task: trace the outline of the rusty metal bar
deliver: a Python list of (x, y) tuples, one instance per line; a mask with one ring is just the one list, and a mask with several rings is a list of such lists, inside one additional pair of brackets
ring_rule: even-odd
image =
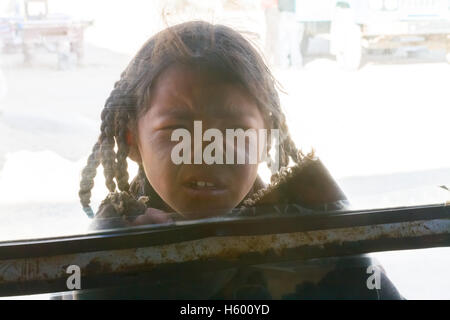
[(152, 226), (73, 237), (0, 243), (0, 296), (66, 291), (67, 267), (75, 264), (81, 268), (84, 289), (117, 286), (124, 284), (150, 282), (160, 279), (171, 279), (198, 272), (219, 270), (244, 265), (252, 265), (273, 262), (335, 256), (339, 256), (382, 251), (450, 246), (450, 206), (433, 206), (325, 214), (301, 216), (283, 216), (248, 218), (213, 219), (202, 222), (184, 222), (169, 226)]

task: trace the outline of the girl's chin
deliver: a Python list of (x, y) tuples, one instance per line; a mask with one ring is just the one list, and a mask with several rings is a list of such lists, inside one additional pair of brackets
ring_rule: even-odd
[(223, 215), (234, 209), (233, 204), (230, 205), (230, 198), (231, 196), (229, 190), (225, 188), (221, 189), (205, 189), (207, 188), (199, 189), (191, 188), (184, 186), (183, 187), (178, 195), (176, 202), (181, 203), (181, 206), (173, 206), (174, 209), (188, 220), (209, 218)]
[(186, 220), (192, 220), (203, 219), (222, 216), (230, 212), (233, 208), (234, 207), (220, 208), (219, 208), (211, 206), (212, 207), (198, 208), (194, 208), (186, 210), (182, 210), (178, 211)]

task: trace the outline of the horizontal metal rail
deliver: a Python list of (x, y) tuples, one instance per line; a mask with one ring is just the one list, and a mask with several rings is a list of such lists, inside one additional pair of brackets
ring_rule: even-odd
[(297, 216), (293, 215), (244, 218), (207, 219), (201, 222), (178, 222), (173, 225), (152, 226), (106, 231), (84, 235), (25, 241), (0, 242), (0, 296), (66, 291), (67, 267), (74, 264), (80, 267), (83, 280), (83, 289), (98, 288), (165, 279), (181, 278), (200, 272), (219, 270), (238, 266), (325, 257), (351, 255), (381, 251), (413, 249), (450, 246), (450, 207), (442, 205), (320, 214)]

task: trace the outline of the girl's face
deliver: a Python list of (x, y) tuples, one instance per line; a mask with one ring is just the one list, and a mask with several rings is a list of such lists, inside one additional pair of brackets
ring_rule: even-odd
[[(224, 214), (239, 204), (250, 191), (257, 177), (258, 164), (218, 164), (174, 164), (171, 157), (172, 150), (180, 141), (171, 141), (172, 131), (178, 128), (186, 128), (191, 134), (191, 145), (193, 149), (194, 132), (193, 131), (194, 121), (201, 120), (203, 132), (210, 128), (215, 128), (221, 131), (225, 140), (225, 129), (234, 129), (238, 128), (259, 130), (265, 128), (264, 120), (254, 100), (239, 86), (222, 80), (210, 74), (196, 70), (187, 66), (176, 64), (168, 68), (159, 75), (153, 86), (148, 111), (137, 120), (137, 151), (134, 147), (135, 160), (141, 162), (150, 183), (159, 195), (171, 209), (190, 219), (202, 218)], [(205, 183), (205, 187), (198, 187), (195, 182)], [(203, 142), (203, 149), (209, 142)]]

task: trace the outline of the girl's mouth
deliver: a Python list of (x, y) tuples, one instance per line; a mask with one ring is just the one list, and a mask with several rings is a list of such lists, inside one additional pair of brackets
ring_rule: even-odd
[(193, 177), (193, 178), (187, 180), (183, 185), (184, 189), (186, 193), (193, 197), (215, 197), (223, 195), (226, 191), (225, 186), (216, 179), (208, 179), (207, 177), (197, 178)]
[(186, 184), (185, 185), (190, 188), (194, 189), (203, 190), (215, 190), (217, 189), (216, 185), (212, 182), (206, 181), (191, 181)]

